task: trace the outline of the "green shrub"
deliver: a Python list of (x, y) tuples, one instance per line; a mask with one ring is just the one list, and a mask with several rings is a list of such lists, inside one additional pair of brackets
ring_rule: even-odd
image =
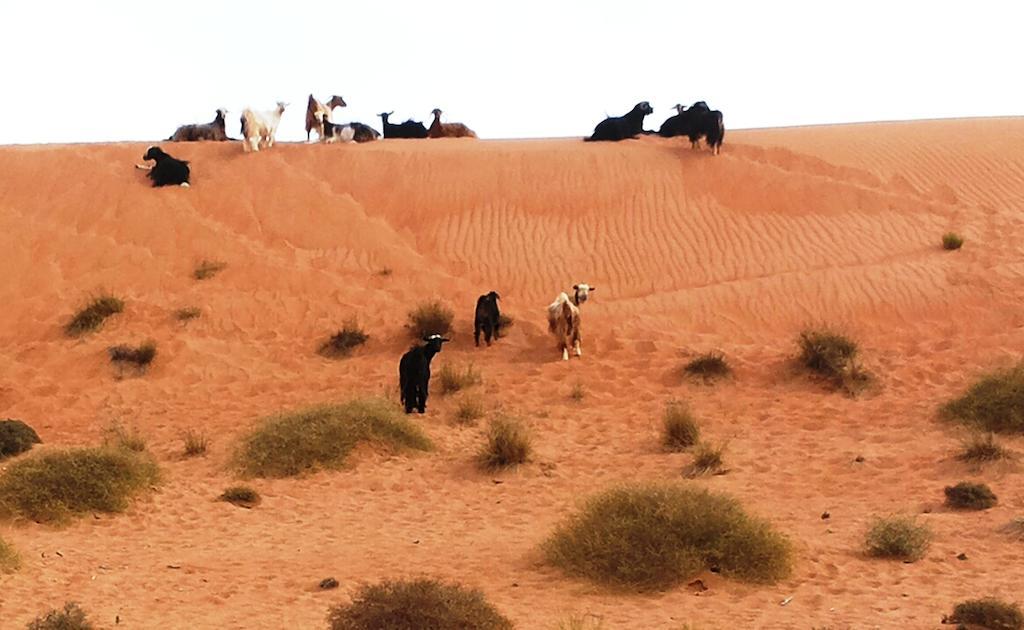
[(136, 347), (125, 345), (119, 345), (108, 348), (108, 352), (111, 362), (118, 364), (132, 364), (140, 370), (144, 370), (154, 359), (156, 355), (156, 343), (150, 340)]
[(944, 490), (947, 505), (958, 509), (983, 510), (995, 506), (997, 502), (997, 497), (987, 485), (968, 482), (961, 482), (953, 486), (947, 486)]
[(948, 232), (942, 236), (942, 245), (945, 250), (957, 250), (962, 247), (964, 240), (962, 236), (952, 232)]
[(95, 298), (86, 306), (75, 314), (70, 322), (66, 325), (65, 330), (66, 336), (77, 337), (99, 329), (107, 318), (123, 311), (124, 305), (122, 300), (109, 294), (105, 294)]
[(110, 424), (104, 431), (104, 446), (130, 451), (136, 453), (141, 453), (145, 451), (147, 447), (147, 443), (145, 438), (136, 428), (127, 428), (115, 421)]
[(963, 440), (960, 451), (957, 455), (957, 459), (975, 464), (983, 464), (1002, 460), (1013, 459), (1013, 453), (1001, 445), (996, 439), (995, 435), (991, 433), (973, 433)]
[(330, 630), (512, 630), (513, 624), (486, 601), (482, 592), (455, 584), (448, 584), (432, 579), (387, 581), (377, 584), (364, 586), (358, 590), (350, 604), (333, 606), (330, 610), (328, 620)]
[(930, 529), (924, 525), (919, 525), (913, 517), (891, 516), (884, 518), (876, 518), (868, 530), (866, 537), (866, 546), (868, 555), (875, 557), (900, 559), (907, 562), (911, 562), (921, 559), (925, 554), (930, 544), (932, 536)]
[(209, 444), (209, 440), (205, 433), (200, 432), (190, 429), (184, 432), (182, 437), (184, 444), (184, 454), (187, 458), (206, 454)]
[(14, 548), (0, 537), (0, 574), (8, 573), (12, 573), (20, 567), (20, 557)]
[(68, 602), (62, 610), (51, 610), (43, 616), (38, 617), (27, 626), (27, 630), (93, 630), (94, 626), (89, 622), (84, 611), (75, 603)]
[(197, 280), (205, 280), (213, 277), (227, 266), (227, 262), (204, 260), (193, 270), (193, 277)]
[(532, 451), (532, 442), (526, 427), (517, 419), (499, 416), (491, 420), (487, 435), (487, 442), (478, 455), (478, 461), (481, 467), (490, 470), (497, 470), (524, 463), (528, 460)]
[(684, 367), (684, 373), (689, 376), (702, 379), (704, 382), (708, 382), (727, 377), (732, 375), (732, 369), (727, 363), (723, 354), (719, 352), (709, 352), (700, 355), (687, 363)]
[(441, 367), (436, 376), (440, 394), (445, 395), (457, 392), (472, 386), (482, 384), (482, 378), (480, 372), (474, 369), (472, 364), (467, 365), (462, 371), (454, 367), (449, 363), (445, 363)]
[(607, 491), (588, 500), (581, 511), (559, 526), (543, 546), (547, 561), (571, 574), (603, 584), (640, 590), (662, 589), (676, 585), (707, 569), (715, 569), (730, 577), (752, 582), (774, 582), (791, 574), (792, 554), (789, 542), (765, 521), (747, 514), (734, 498), (688, 486), (663, 484), (625, 486)]
[(687, 477), (695, 477), (707, 475), (722, 474), (724, 462), (723, 456), (725, 448), (725, 444), (720, 444), (716, 445), (705, 441), (698, 442), (693, 452), (694, 459), (684, 472)]
[(363, 344), (369, 339), (369, 335), (361, 329), (356, 321), (352, 320), (345, 323), (342, 329), (321, 345), (319, 352), (322, 356), (329, 358), (344, 358), (350, 356), (352, 350)]
[(697, 443), (699, 436), (699, 427), (689, 408), (685, 403), (677, 402), (670, 402), (666, 408), (663, 422), (664, 432), (662, 441), (665, 448), (671, 451), (683, 451)]
[(831, 382), (838, 388), (852, 395), (856, 394), (863, 390), (870, 384), (872, 377), (857, 363), (858, 345), (847, 337), (839, 333), (826, 329), (806, 330), (800, 333), (798, 344), (800, 351), (799, 362), (810, 370)]
[(293, 476), (323, 468), (337, 468), (342, 466), (352, 449), (363, 441), (385, 446), (394, 450), (412, 449), (424, 451), (432, 448), (431, 442), (418, 426), (396, 411), (394, 405), (383, 399), (351, 400), (345, 404), (322, 405), (270, 417), (260, 422), (257, 427), (244, 438), (235, 457), (235, 465), (244, 475), (260, 477), (284, 477)]
[(944, 405), (940, 413), (947, 419), (988, 431), (999, 433), (1024, 433), (1024, 361), (1011, 368), (994, 371), (984, 376), (968, 389), (964, 395)]
[(1024, 614), (1018, 605), (1007, 603), (995, 598), (989, 597), (975, 600), (969, 600), (956, 605), (952, 615), (944, 620), (944, 623), (969, 624), (992, 630), (1019, 630), (1024, 629)]
[(438, 301), (422, 303), (408, 315), (411, 334), (419, 340), (433, 334), (444, 335), (450, 332), (452, 322), (454, 318), (454, 312), (448, 307)]
[(120, 449), (102, 447), (98, 448), (80, 448), (42, 453), (13, 463), (0, 478), (0, 516), (19, 517), (41, 522), (64, 523), (74, 516), (94, 512), (120, 512), (127, 508), (132, 499), (159, 481), (159, 469), (151, 458)]
[(486, 410), (484, 402), (482, 398), (478, 396), (464, 396), (459, 401), (453, 414), (453, 420), (456, 424), (465, 425), (474, 424), (477, 420), (485, 415)]
[(21, 420), (12, 419), (0, 420), (0, 460), (28, 451), (35, 445), (42, 442), (35, 430)]
[(238, 485), (227, 488), (219, 497), (220, 500), (228, 502), (239, 507), (250, 509), (257, 506), (261, 501), (261, 497), (257, 491), (249, 486), (242, 485)]
[(182, 322), (186, 322), (201, 316), (202, 312), (200, 308), (196, 307), (186, 307), (176, 310), (174, 314), (175, 319)]

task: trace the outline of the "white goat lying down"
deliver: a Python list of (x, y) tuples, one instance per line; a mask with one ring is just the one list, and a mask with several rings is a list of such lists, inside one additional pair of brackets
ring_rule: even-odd
[(273, 146), (276, 131), (283, 113), (288, 103), (278, 102), (276, 110), (257, 112), (247, 108), (243, 112), (241, 118), (241, 128), (243, 136), (243, 150), (248, 151), (255, 151)]
[(569, 360), (568, 348), (572, 347), (577, 357), (581, 356), (580, 306), (588, 299), (589, 292), (595, 291), (596, 287), (589, 286), (588, 284), (581, 283), (573, 286), (573, 294), (572, 298), (563, 291), (548, 308), (548, 314), (549, 330), (556, 338), (562, 351), (563, 360)]

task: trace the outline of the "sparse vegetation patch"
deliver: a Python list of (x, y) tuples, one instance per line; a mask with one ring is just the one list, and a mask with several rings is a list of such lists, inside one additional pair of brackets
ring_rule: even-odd
[(723, 456), (725, 448), (724, 444), (715, 444), (705, 441), (698, 442), (693, 452), (694, 459), (684, 472), (685, 476), (692, 478), (700, 476), (723, 474), (725, 473)]
[(637, 590), (652, 590), (673, 587), (705, 569), (717, 570), (728, 576), (746, 581), (771, 583), (789, 576), (793, 556), (789, 542), (765, 521), (747, 514), (735, 499), (688, 485), (627, 485), (604, 492), (587, 501), (582, 510), (557, 528), (543, 546), (548, 561), (571, 574), (603, 584)]
[(212, 261), (204, 259), (193, 271), (193, 277), (197, 280), (204, 280), (212, 278), (218, 273), (227, 267), (227, 263), (222, 261)]
[(132, 365), (141, 370), (145, 370), (152, 362), (156, 355), (156, 342), (149, 340), (136, 347), (125, 345), (119, 345), (108, 348), (108, 352), (111, 362), (122, 365)]
[(449, 584), (433, 579), (425, 579), (389, 581), (362, 587), (355, 595), (351, 604), (333, 606), (328, 615), (329, 630), (437, 630), (448, 629), (471, 630), (511, 630), (514, 625), (486, 600), (482, 592), (455, 584)]
[(670, 451), (683, 451), (695, 445), (699, 438), (699, 427), (689, 408), (685, 403), (673, 401), (667, 405), (663, 423), (663, 437), (662, 441), (665, 448)]
[(109, 294), (105, 294), (95, 298), (87, 305), (75, 314), (70, 322), (66, 325), (65, 330), (66, 336), (77, 337), (99, 329), (107, 318), (123, 311), (124, 305), (122, 300)]
[(8, 573), (12, 573), (20, 567), (20, 557), (13, 547), (0, 537), (0, 574)]
[(1017, 434), (1024, 433), (1024, 361), (1013, 367), (992, 372), (984, 376), (967, 390), (964, 395), (944, 405), (941, 412), (946, 419), (992, 432)]
[(914, 518), (903, 516), (892, 516), (884, 518), (876, 518), (870, 527), (866, 536), (866, 547), (868, 555), (875, 557), (898, 559), (908, 562), (912, 562), (921, 559), (929, 548), (932, 537), (931, 531), (927, 526), (918, 524)]
[(1013, 459), (1013, 453), (998, 442), (994, 434), (990, 433), (973, 433), (963, 440), (960, 451), (957, 455), (957, 459), (974, 464), (983, 464), (1003, 460)]
[(110, 447), (137, 453), (141, 453), (146, 450), (147, 444), (145, 437), (135, 427), (127, 428), (119, 422), (115, 421), (110, 424), (104, 431), (104, 445)]
[(1018, 605), (1005, 602), (996, 598), (988, 597), (979, 599), (966, 601), (956, 605), (952, 615), (944, 620), (944, 623), (969, 624), (992, 630), (1024, 630), (1024, 613)]
[(871, 375), (860, 366), (857, 360), (859, 349), (856, 343), (840, 333), (826, 329), (802, 331), (798, 339), (800, 353), (799, 360), (802, 365), (831, 382), (838, 388), (851, 395), (859, 393), (868, 387), (873, 380)]
[(942, 240), (942, 245), (945, 250), (957, 250), (961, 248), (964, 241), (963, 237), (956, 233), (952, 232), (948, 232), (943, 235)]
[(490, 470), (498, 470), (524, 463), (529, 460), (532, 450), (532, 441), (526, 428), (519, 419), (502, 416), (498, 416), (491, 421), (487, 434), (487, 442), (478, 455), (478, 460), (481, 467)]
[(12, 419), (0, 420), (0, 460), (28, 451), (36, 444), (42, 443), (35, 430), (21, 420)]
[(260, 422), (258, 426), (243, 439), (235, 458), (235, 465), (244, 475), (260, 477), (289, 477), (322, 468), (337, 468), (342, 466), (350, 452), (361, 442), (377, 444), (393, 450), (429, 450), (432, 446), (430, 441), (418, 426), (397, 411), (394, 405), (385, 400), (367, 399), (332, 405), (322, 405), (270, 417)]
[(440, 393), (443, 395), (454, 393), (475, 385), (482, 383), (482, 377), (479, 371), (474, 368), (472, 364), (468, 364), (464, 369), (460, 369), (446, 362), (441, 367), (436, 376)]
[(685, 374), (691, 377), (700, 379), (707, 383), (720, 379), (728, 377), (732, 375), (732, 369), (725, 360), (724, 354), (717, 352), (707, 352), (693, 359), (686, 364), (683, 369)]
[(201, 309), (197, 307), (185, 307), (175, 311), (174, 314), (175, 319), (182, 322), (186, 322), (200, 317), (202, 313)]
[(586, 397), (586, 390), (581, 382), (575, 382), (570, 391), (569, 398), (575, 402), (578, 403), (582, 402)]
[(322, 356), (329, 358), (344, 358), (350, 356), (352, 350), (363, 344), (369, 339), (369, 335), (365, 333), (354, 320), (345, 323), (342, 329), (321, 345), (319, 352)]
[(486, 411), (483, 399), (478, 396), (463, 396), (458, 402), (455, 410), (453, 414), (453, 420), (456, 424), (463, 425), (469, 425), (474, 423), (485, 415)]
[(422, 303), (408, 315), (409, 321), (408, 326), (412, 335), (418, 339), (435, 334), (444, 335), (450, 332), (452, 322), (454, 318), (454, 312), (448, 307), (437, 300), (429, 302)]
[(193, 429), (189, 429), (184, 432), (182, 437), (184, 444), (184, 455), (187, 457), (194, 457), (206, 454), (209, 444), (209, 440), (205, 433), (200, 432)]
[(76, 603), (70, 602), (65, 604), (62, 610), (54, 609), (42, 616), (38, 617), (27, 626), (27, 630), (91, 630), (95, 628), (88, 619), (85, 613)]
[(947, 505), (956, 509), (975, 510), (982, 510), (990, 508), (997, 504), (997, 498), (993, 491), (985, 484), (966, 482), (961, 482), (953, 486), (947, 486), (944, 490)]
[(127, 508), (131, 500), (159, 481), (159, 469), (151, 458), (121, 449), (102, 447), (98, 448), (80, 448), (48, 452), (14, 462), (0, 478), (0, 516), (27, 519), (39, 522), (64, 523), (74, 516), (92, 512), (120, 512)]
[(242, 485), (238, 485), (227, 488), (219, 497), (220, 500), (228, 502), (234, 505), (248, 509), (256, 507), (261, 501), (261, 497), (257, 491), (249, 486)]

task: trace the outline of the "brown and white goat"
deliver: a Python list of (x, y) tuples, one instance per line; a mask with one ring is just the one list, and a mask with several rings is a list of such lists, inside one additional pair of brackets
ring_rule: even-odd
[(574, 352), (578, 357), (582, 356), (581, 345), (581, 333), (580, 306), (587, 301), (590, 292), (595, 291), (595, 287), (581, 283), (573, 286), (574, 292), (572, 298), (564, 292), (559, 294), (555, 301), (548, 307), (548, 316), (549, 330), (556, 338), (562, 353), (563, 360), (569, 360), (569, 347), (573, 348)]
[[(330, 121), (330, 115), (335, 107), (347, 107), (346, 103), (342, 97), (334, 94), (326, 104), (320, 103), (311, 93), (308, 100), (305, 125), (307, 133), (307, 142), (310, 142), (310, 135), (312, 130), (316, 130), (322, 141), (323, 137), (323, 127), (322, 120)], [(323, 113), (322, 119), (317, 117), (318, 111)]]

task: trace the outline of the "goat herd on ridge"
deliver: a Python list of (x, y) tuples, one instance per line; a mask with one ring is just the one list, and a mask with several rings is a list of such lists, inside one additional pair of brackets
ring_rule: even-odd
[[(424, 337), (424, 345), (411, 348), (400, 360), (400, 392), (406, 413), (425, 412), (432, 358), (449, 339), (437, 334)], [(676, 105), (676, 114), (667, 119), (656, 133), (662, 137), (687, 136), (693, 148), (698, 148), (700, 139), (704, 138), (713, 155), (719, 154), (724, 135), (723, 115), (720, 111), (710, 109), (703, 100), (688, 107)], [(585, 283), (579, 283), (572, 286), (572, 295), (562, 291), (548, 307), (547, 316), (550, 332), (556, 338), (563, 360), (568, 360), (570, 347), (577, 356), (582, 356), (580, 307), (596, 288)], [(361, 143), (377, 140), (382, 135), (367, 124), (356, 122), (339, 124), (331, 121), (333, 109), (348, 106), (341, 96), (334, 95), (324, 104), (310, 94), (305, 121), (308, 142), (314, 130), (322, 143), (352, 142)], [(433, 109), (433, 123), (428, 129), (420, 122), (409, 120), (397, 125), (388, 120), (391, 112), (379, 114), (383, 125), (383, 138), (477, 138), (476, 134), (463, 123), (442, 123), (440, 109)], [(262, 112), (245, 109), (240, 118), (244, 152), (254, 152), (273, 146), (277, 128), (288, 103), (278, 102), (276, 109)], [(593, 134), (584, 141), (618, 141), (656, 132), (643, 130), (644, 118), (654, 111), (648, 101), (635, 104), (630, 112), (620, 117), (609, 117), (597, 124)], [(189, 187), (190, 163), (172, 157), (157, 146), (149, 147), (142, 159), (154, 161), (154, 166), (136, 165), (146, 170), (154, 186), (175, 185)], [(227, 110), (219, 109), (211, 123), (182, 125), (171, 135), (169, 141), (229, 141), (225, 126)], [(474, 318), (476, 346), (483, 331), (487, 345), (497, 336), (499, 323), (498, 294), (492, 291), (478, 299)]]

